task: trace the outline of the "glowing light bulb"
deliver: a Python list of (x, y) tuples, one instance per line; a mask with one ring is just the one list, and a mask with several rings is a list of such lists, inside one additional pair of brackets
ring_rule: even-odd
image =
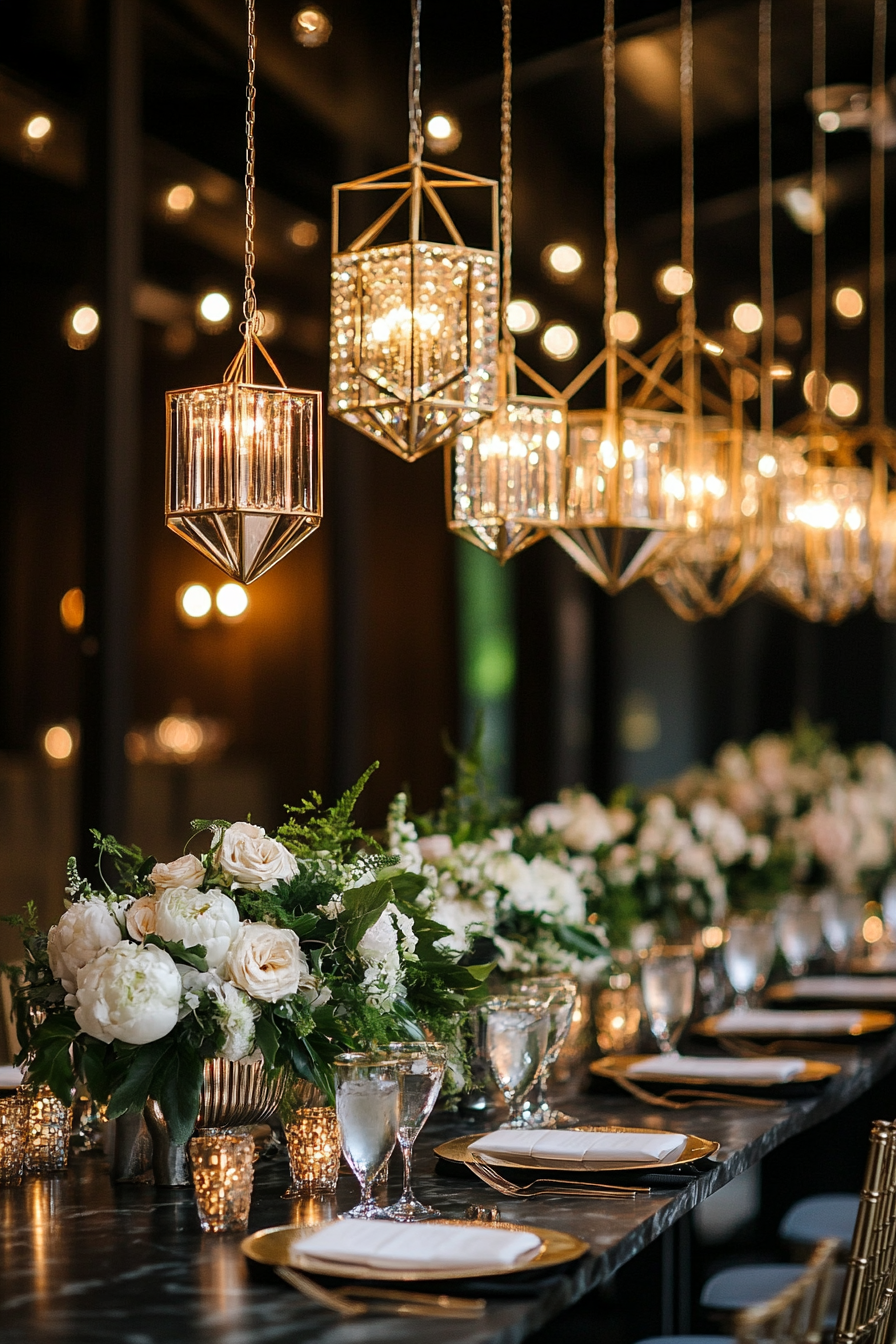
[(854, 416), (859, 408), (860, 399), (857, 389), (847, 382), (836, 382), (831, 385), (828, 395), (828, 407), (832, 414), (839, 418), (848, 419)]
[(544, 264), (553, 277), (565, 280), (573, 278), (582, 267), (584, 258), (580, 250), (572, 244), (563, 243), (549, 245), (544, 251), (542, 257)]
[(80, 305), (68, 311), (63, 320), (63, 334), (69, 347), (75, 350), (85, 350), (94, 343), (99, 333), (100, 319), (97, 310), (89, 305)]
[(773, 380), (784, 381), (790, 379), (793, 375), (793, 369), (791, 365), (785, 361), (781, 360), (777, 360), (769, 367), (769, 375)]
[(267, 342), (276, 340), (282, 333), (284, 325), (283, 318), (278, 312), (268, 309), (258, 309), (257, 314), (259, 321), (259, 333)]
[(37, 114), (29, 119), (25, 124), (22, 130), (23, 137), (31, 144), (38, 145), (46, 140), (53, 128), (52, 120), (46, 114)]
[(818, 123), (822, 130), (828, 133), (837, 131), (840, 127), (841, 123), (841, 119), (838, 113), (832, 110), (824, 110), (818, 116)]
[(82, 336), (86, 336), (96, 332), (99, 326), (99, 315), (95, 309), (90, 306), (83, 306), (76, 309), (72, 315), (71, 324), (73, 331)]
[(332, 24), (326, 13), (317, 6), (305, 6), (292, 17), (291, 29), (294, 40), (305, 48), (313, 48), (326, 44), (332, 32)]
[(506, 317), (509, 329), (515, 334), (524, 334), (530, 332), (536, 328), (540, 320), (540, 313), (536, 306), (528, 300), (513, 300), (508, 304)]
[(704, 343), (704, 350), (708, 353), (715, 356), (721, 356), (724, 352), (724, 346), (713, 340), (706, 340)]
[(810, 190), (803, 186), (794, 186), (783, 192), (782, 201), (793, 221), (802, 231), (812, 234), (820, 233), (824, 227), (825, 217), (823, 207)]
[(185, 214), (191, 210), (195, 202), (195, 194), (193, 190), (188, 184), (182, 183), (171, 187), (166, 196), (165, 201), (167, 209), (174, 214)]
[(662, 268), (657, 276), (657, 284), (661, 291), (671, 297), (681, 297), (691, 292), (694, 282), (692, 274), (685, 268), (679, 264), (673, 264)]
[(856, 321), (862, 317), (865, 307), (864, 297), (853, 287), (845, 286), (837, 289), (833, 296), (833, 306), (835, 311), (840, 317), (850, 321)]
[(775, 457), (768, 452), (760, 457), (757, 465), (760, 475), (767, 479), (773, 478), (777, 472), (777, 462)]
[(760, 308), (753, 302), (741, 302), (734, 307), (732, 314), (732, 323), (738, 330), (746, 334), (754, 334), (761, 329), (763, 322), (763, 316)]
[(249, 597), (245, 588), (234, 582), (223, 584), (218, 590), (215, 597), (215, 604), (219, 613), (230, 620), (238, 619), (246, 613), (249, 603)]
[(296, 247), (303, 250), (309, 250), (315, 246), (319, 238), (319, 228), (314, 222), (307, 220), (299, 220), (292, 225), (288, 232), (288, 239)]
[(212, 597), (210, 591), (205, 585), (198, 583), (189, 583), (180, 589), (177, 596), (177, 601), (179, 614), (189, 623), (204, 621), (210, 613), (212, 608)]
[(42, 745), (46, 756), (53, 762), (61, 763), (71, 758), (74, 748), (74, 739), (68, 728), (63, 725), (54, 725), (45, 732)]
[(85, 614), (84, 592), (78, 587), (73, 587), (66, 591), (59, 603), (60, 618), (64, 628), (71, 633), (77, 633), (83, 626)]
[(177, 757), (185, 758), (195, 756), (202, 746), (204, 738), (203, 726), (195, 719), (188, 715), (177, 715), (173, 714), (165, 717), (157, 724), (154, 734), (159, 745), (166, 751)]
[(463, 137), (459, 123), (455, 117), (445, 112), (437, 112), (430, 116), (425, 123), (424, 132), (427, 144), (436, 154), (448, 154), (458, 147)]
[(230, 316), (231, 310), (230, 300), (223, 294), (217, 291), (212, 291), (205, 294), (199, 302), (199, 313), (204, 322), (212, 326), (217, 327), (226, 322)]
[(620, 344), (631, 344), (637, 340), (641, 329), (640, 321), (634, 313), (626, 310), (619, 310), (611, 316), (609, 325), (611, 333)]
[(553, 323), (547, 326), (542, 336), (541, 343), (543, 348), (551, 357), (559, 361), (567, 360), (575, 354), (579, 346), (579, 340), (576, 332), (568, 325), (561, 323)]
[(801, 522), (808, 527), (818, 530), (832, 530), (840, 521), (840, 512), (836, 504), (831, 498), (826, 499), (814, 499), (806, 501), (795, 506), (794, 513), (796, 520)]

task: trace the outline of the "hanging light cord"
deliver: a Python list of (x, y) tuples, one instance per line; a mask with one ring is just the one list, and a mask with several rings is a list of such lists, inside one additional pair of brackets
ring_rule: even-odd
[(256, 315), (254, 231), (256, 219), (255, 205), (255, 84), (256, 41), (255, 22), (255, 0), (247, 0), (247, 77), (246, 100), (246, 166), (245, 181), (246, 203), (245, 274), (242, 331), (249, 343), (255, 333)]
[(615, 149), (616, 145), (615, 54), (615, 0), (604, 0), (603, 63), (604, 101), (604, 222), (605, 244), (604, 271), (604, 328), (607, 354), (606, 391), (607, 410), (612, 414), (618, 409), (617, 339), (614, 330), (614, 320), (618, 298), (617, 290), (618, 248), (616, 221)]
[(887, 97), (885, 83), (885, 60), (887, 13), (887, 0), (875, 0), (872, 65), (870, 220), (869, 295), (869, 416), (871, 425), (876, 428), (884, 427), (886, 419), (885, 394), (885, 249), (884, 220), (885, 200), (884, 125), (887, 109)]
[(408, 76), (409, 121), (409, 160), (413, 163), (420, 163), (422, 156), (424, 143), (421, 106), (421, 64), (420, 25), (422, 0), (411, 0), (412, 30), (412, 37)]
[(502, 346), (509, 351), (513, 349), (513, 342), (507, 321), (507, 312), (511, 299), (512, 217), (511, 113), (512, 85), (511, 29), (511, 0), (502, 0), (502, 81), (501, 114), (500, 193), (502, 264), (501, 289), (501, 318)]
[[(812, 239), (811, 353), (813, 375), (812, 410), (818, 417), (824, 412), (826, 404), (826, 380), (824, 370), (826, 359), (826, 223), (827, 215), (825, 134), (813, 107), (812, 193), (815, 206), (820, 214)], [(813, 0), (812, 87), (816, 92), (824, 88), (826, 77), (826, 13), (825, 0)]]
[(772, 106), (772, 0), (760, 0), (758, 58), (759, 152), (760, 303), (762, 314), (760, 423), (766, 452), (769, 448), (773, 437), (774, 409), (774, 382), (771, 375), (775, 333), (773, 253)]
[(682, 297), (681, 313), (683, 388), (686, 409), (690, 415), (697, 415), (697, 364), (694, 346), (696, 323), (695, 283), (694, 116), (694, 69), (692, 0), (682, 0), (680, 12), (680, 103), (682, 172), (681, 195), (681, 264), (691, 277), (691, 289)]

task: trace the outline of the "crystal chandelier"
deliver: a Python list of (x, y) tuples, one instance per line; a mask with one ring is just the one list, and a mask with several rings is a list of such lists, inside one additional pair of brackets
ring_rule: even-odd
[[(255, 172), (255, 0), (247, 0), (248, 44), (245, 282), (242, 331), (245, 340), (219, 383), (167, 393), (166, 525), (229, 575), (247, 584), (267, 571), (320, 525), (322, 514), (321, 393), (288, 388), (260, 340), (254, 278)], [(256, 351), (266, 360), (277, 380), (277, 386), (254, 382)]]
[[(460, 433), (446, 455), (446, 504), (449, 530), (494, 555), (502, 563), (546, 535), (546, 529), (556, 527), (562, 518), (567, 421), (565, 399), (516, 355), (506, 316), (511, 296), (512, 206), (511, 149), (511, 0), (502, 0), (503, 67), (501, 122), (501, 332), (495, 409), (490, 419)], [(516, 390), (518, 370), (539, 387), (545, 396), (525, 396)]]
[[(497, 183), (424, 162), (420, 90), (420, 0), (414, 0), (409, 86), (410, 143), (408, 164), (334, 187), (333, 198), (329, 411), (407, 461), (413, 461), (473, 427), (493, 410), (497, 400), (498, 288)], [(486, 249), (467, 246), (443, 199), (462, 189), (488, 190), (491, 203), (491, 247)], [(345, 248), (340, 247), (340, 214), (343, 193), (389, 193), (393, 198), (377, 219)], [(373, 245), (406, 205), (408, 212), (408, 240)], [(429, 207), (449, 241), (427, 241), (423, 236), (424, 210)]]

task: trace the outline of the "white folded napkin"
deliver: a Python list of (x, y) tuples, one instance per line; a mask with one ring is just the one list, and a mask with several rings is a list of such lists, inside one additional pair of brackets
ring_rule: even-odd
[(470, 1152), (476, 1157), (486, 1160), (508, 1159), (524, 1165), (547, 1166), (567, 1169), (575, 1167), (587, 1170), (597, 1170), (641, 1164), (674, 1161), (685, 1148), (688, 1136), (676, 1133), (595, 1132), (569, 1130), (561, 1131), (502, 1130), (482, 1136), (470, 1145)]
[(24, 1071), (14, 1066), (0, 1066), (0, 1090), (13, 1089), (21, 1085), (24, 1079)]
[(800, 979), (792, 983), (793, 998), (865, 1000), (873, 1001), (896, 1000), (896, 977), (836, 976), (819, 976)]
[(400, 1270), (459, 1269), (480, 1270), (493, 1266), (510, 1266), (527, 1261), (537, 1254), (543, 1243), (538, 1234), (498, 1228), (461, 1226), (446, 1222), (406, 1225), (387, 1222), (346, 1220), (329, 1222), (320, 1231), (292, 1242), (291, 1253), (329, 1264), (337, 1263)]
[(806, 1061), (798, 1058), (752, 1059), (714, 1059), (687, 1057), (675, 1053), (648, 1057), (630, 1066), (625, 1075), (635, 1078), (653, 1078), (672, 1079), (685, 1077), (709, 1081), (722, 1079), (750, 1082), (764, 1081), (786, 1082), (803, 1072)]
[(827, 1011), (746, 1009), (726, 1012), (716, 1020), (716, 1032), (720, 1034), (735, 1034), (784, 1036), (789, 1035), (829, 1035), (848, 1034), (861, 1024), (861, 1012), (857, 1010), (833, 1010)]

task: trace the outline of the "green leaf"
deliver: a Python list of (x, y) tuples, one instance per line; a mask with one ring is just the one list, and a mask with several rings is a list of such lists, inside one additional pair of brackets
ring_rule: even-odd
[(555, 924), (553, 929), (556, 940), (562, 947), (583, 957), (592, 958), (601, 954), (605, 954), (607, 950), (595, 934), (590, 931), (576, 926), (565, 924)]
[(391, 882), (396, 900), (413, 905), (417, 897), (428, 885), (427, 879), (420, 874), (416, 874), (409, 872), (400, 872), (391, 877)]
[(88, 1037), (82, 1049), (80, 1068), (92, 1098), (98, 1103), (106, 1101), (110, 1095), (111, 1085), (107, 1064), (108, 1048), (104, 1043)]
[(208, 972), (207, 951), (205, 945), (196, 945), (188, 949), (180, 941), (167, 941), (154, 933), (146, 935), (144, 940), (146, 944), (157, 946), (167, 952), (174, 960), (188, 965), (201, 972)]
[(173, 1142), (177, 1144), (185, 1144), (193, 1133), (200, 1108), (200, 1098), (203, 1076), (203, 1059), (193, 1046), (181, 1041), (165, 1059), (157, 1070), (153, 1080), (153, 1091), (168, 1124)]
[(168, 1036), (138, 1048), (130, 1058), (123, 1080), (114, 1088), (108, 1104), (107, 1113), (109, 1119), (115, 1119), (125, 1114), (141, 1112), (152, 1089), (154, 1072), (167, 1053), (173, 1049), (172, 1039)]
[(363, 935), (380, 917), (392, 899), (391, 883), (386, 879), (379, 879), (360, 888), (354, 888), (344, 892), (343, 901), (345, 912), (343, 920), (347, 948), (351, 951), (355, 951)]
[(269, 1069), (277, 1068), (277, 1057), (280, 1046), (280, 1028), (264, 1011), (256, 1022), (255, 1039), (256, 1046), (261, 1050), (265, 1063)]

